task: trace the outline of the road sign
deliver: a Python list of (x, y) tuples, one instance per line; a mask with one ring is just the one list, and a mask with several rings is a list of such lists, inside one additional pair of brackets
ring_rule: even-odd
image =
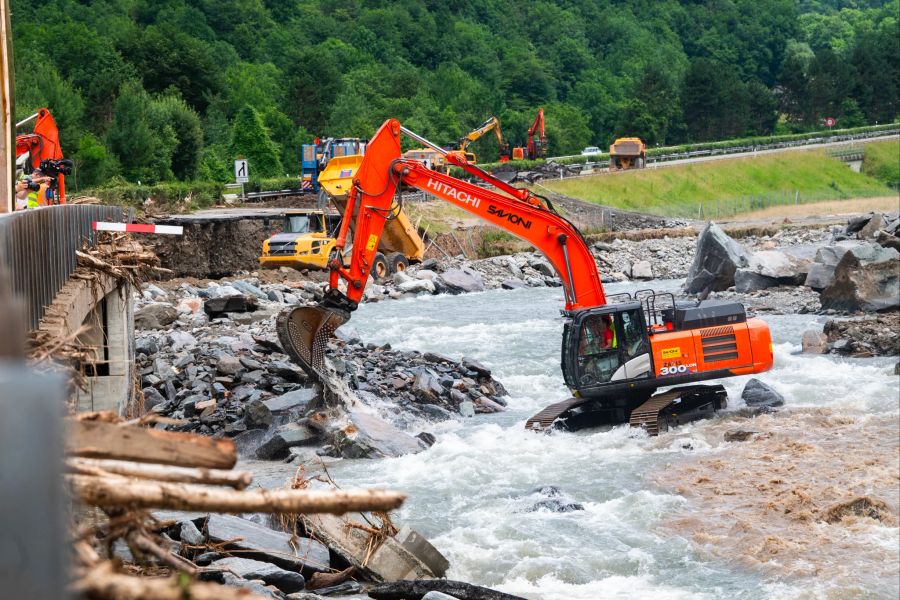
[(825, 125), (830, 128), (834, 126), (836, 123), (836, 119), (832, 117), (828, 117), (824, 119), (824, 121)]
[(237, 183), (249, 183), (249, 172), (248, 161), (245, 159), (239, 159), (234, 161), (234, 167), (235, 179)]

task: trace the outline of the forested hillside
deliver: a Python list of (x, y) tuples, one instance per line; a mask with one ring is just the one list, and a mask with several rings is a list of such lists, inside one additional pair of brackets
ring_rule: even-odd
[[(519, 145), (539, 106), (545, 108), (552, 155), (572, 153), (589, 144), (606, 145), (619, 134), (637, 135), (656, 145), (818, 128), (824, 116), (836, 117), (840, 127), (887, 122), (897, 117), (900, 52), (898, 45), (898, 2), (867, 0), (399, 0), (12, 0), (18, 117), (28, 116), (37, 106), (48, 106), (61, 126), (64, 151), (78, 162), (78, 187), (100, 184), (115, 176), (149, 183), (173, 178), (229, 180), (232, 158), (247, 155), (257, 177), (298, 172), (299, 145), (316, 135), (369, 136), (386, 117), (399, 117), (407, 126), (441, 143), (451, 142), (493, 113), (499, 117), (508, 140)], [(482, 160), (496, 159), (496, 148), (485, 138), (476, 148)]]

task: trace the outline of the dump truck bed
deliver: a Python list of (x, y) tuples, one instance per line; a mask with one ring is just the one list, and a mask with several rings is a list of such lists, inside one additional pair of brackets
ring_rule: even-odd
[[(362, 155), (336, 156), (329, 161), (327, 166), (319, 175), (318, 180), (321, 186), (330, 197), (336, 209), (343, 216), (351, 187), (353, 178), (363, 159)], [(387, 221), (380, 242), (379, 248), (383, 253), (399, 252), (406, 256), (408, 260), (417, 262), (423, 260), (425, 248), (424, 242), (405, 213), (401, 209), (396, 217)]]

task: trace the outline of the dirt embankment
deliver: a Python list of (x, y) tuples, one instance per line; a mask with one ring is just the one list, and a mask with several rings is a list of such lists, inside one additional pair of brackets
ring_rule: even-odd
[(183, 236), (147, 236), (161, 262), (162, 266), (173, 271), (173, 277), (217, 278), (229, 276), (241, 271), (252, 271), (257, 269), (263, 240), (267, 239), (278, 225), (273, 221), (254, 219), (228, 221), (185, 223)]
[(733, 443), (721, 453), (674, 464), (654, 477), (657, 483), (684, 496), (689, 501), (683, 512), (668, 519), (664, 527), (673, 533), (693, 539), (703, 552), (779, 577), (812, 578), (828, 573), (830, 582), (849, 589), (861, 583), (881, 582), (886, 590), (895, 584), (900, 561), (897, 544), (900, 434), (895, 414), (857, 416), (826, 409), (809, 409), (764, 415), (750, 421), (721, 420), (703, 434), (714, 443), (720, 443), (726, 431), (739, 427), (754, 431), (744, 443)]

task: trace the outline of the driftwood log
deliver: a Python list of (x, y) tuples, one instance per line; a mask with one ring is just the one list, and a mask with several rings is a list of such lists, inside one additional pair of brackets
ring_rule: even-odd
[(70, 590), (79, 596), (103, 600), (181, 600), (188, 598), (192, 600), (264, 600), (261, 596), (253, 594), (244, 589), (232, 588), (213, 583), (189, 582), (177, 576), (166, 578), (151, 578), (135, 577), (117, 573), (109, 562), (103, 562), (83, 572), (70, 586)]
[(199, 435), (120, 425), (98, 421), (88, 421), (67, 419), (66, 452), (68, 456), (125, 460), (144, 463), (153, 463), (178, 466), (223, 469), (231, 469), (237, 461), (237, 455), (233, 440), (215, 439)]
[(201, 468), (192, 468), (153, 464), (144, 464), (126, 461), (70, 457), (65, 461), (68, 471), (84, 475), (117, 475), (158, 481), (228, 486), (239, 490), (244, 489), (252, 482), (252, 473), (248, 471), (236, 471)]
[(525, 600), (520, 597), (458, 581), (436, 579), (432, 580), (408, 580), (379, 584), (368, 591), (369, 596), (377, 600), (419, 600), (430, 591), (437, 591), (450, 595), (459, 600)]
[(293, 513), (320, 513), (343, 514), (347, 512), (387, 511), (399, 508), (407, 495), (397, 492), (374, 490), (347, 491), (275, 490), (260, 489), (239, 491), (193, 484), (148, 481), (121, 477), (101, 477), (73, 474), (68, 474), (66, 480), (74, 495), (86, 503), (103, 508), (150, 508), (192, 511), (206, 511), (228, 513), (261, 512), (276, 514)]

